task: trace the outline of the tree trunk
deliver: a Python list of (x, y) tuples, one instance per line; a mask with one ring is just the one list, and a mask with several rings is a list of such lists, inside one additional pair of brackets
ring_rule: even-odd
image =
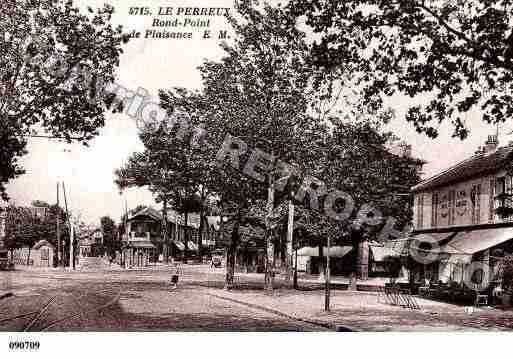
[(353, 259), (352, 271), (350, 275), (350, 279), (349, 288), (351, 290), (356, 291), (357, 287), (358, 268), (359, 254), (359, 245), (361, 238), (361, 229), (351, 229), (351, 236)]
[(364, 280), (368, 280), (368, 276), (369, 254), (369, 244), (367, 240), (363, 239), (359, 242), (358, 247), (358, 255), (357, 264), (358, 268), (357, 271), (358, 279)]
[(274, 244), (270, 232), (267, 238), (266, 248), (265, 269), (265, 291), (273, 291), (274, 287)]
[(320, 279), (324, 277), (325, 268), (324, 264), (323, 241), (321, 240), (319, 241), (318, 250), (319, 254), (318, 261), (318, 265), (317, 263), (318, 268), (319, 276)]
[(204, 218), (204, 214), (203, 207), (202, 205), (200, 212), (200, 220), (199, 227), (198, 232), (199, 230), (198, 237), (198, 244), (197, 242), (198, 250), (198, 254), (201, 258), (202, 252), (202, 244), (203, 238)]
[[(205, 196), (204, 189), (202, 189), (201, 197), (200, 199), (201, 203), (200, 210), (200, 221), (199, 225), (198, 242), (198, 253), (201, 257), (202, 253), (203, 231), (204, 225), (205, 205)], [(207, 227), (208, 229), (208, 224)]]
[(226, 267), (225, 288), (228, 290), (233, 288), (234, 284), (235, 260), (236, 250), (239, 239), (239, 225), (237, 222), (232, 229), (230, 245), (227, 247), (226, 260)]
[(28, 250), (27, 263), (26, 263), (28, 267), (30, 264), (30, 259), (31, 249), (30, 246)]
[(170, 248), (168, 232), (167, 217), (167, 199), (163, 199), (163, 213), (162, 230), (163, 240), (165, 251), (164, 249), (165, 258), (165, 262), (169, 264), (169, 256)]

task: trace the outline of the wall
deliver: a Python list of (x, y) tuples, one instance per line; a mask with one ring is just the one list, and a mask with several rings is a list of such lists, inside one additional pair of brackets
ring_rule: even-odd
[[(483, 177), (465, 181), (451, 185), (421, 192), (414, 195), (414, 226), (415, 230), (436, 228), (443, 228), (457, 226), (484, 224), (499, 220), (496, 215), (494, 219), (490, 220), (490, 180), (495, 181), (495, 176), (483, 176)], [(474, 202), (471, 200), (473, 188), (478, 189), (480, 184), (480, 193), (476, 193)], [(437, 195), (437, 202), (433, 203), (433, 194)], [(419, 205), (423, 201), (422, 211), (419, 213)], [(419, 226), (419, 217), (422, 216), (422, 226)], [(496, 175), (499, 177), (504, 174), (500, 173)]]
[(27, 260), (29, 260), (29, 264), (38, 267), (53, 267), (54, 248), (44, 246), (36, 250), (31, 250), (29, 259), (29, 248), (24, 248), (16, 249), (13, 254), (14, 260), (15, 265), (27, 265)]

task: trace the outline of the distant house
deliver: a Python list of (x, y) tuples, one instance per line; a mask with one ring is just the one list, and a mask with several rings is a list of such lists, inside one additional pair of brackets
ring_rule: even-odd
[[(174, 258), (180, 258), (185, 254), (192, 256), (199, 254), (199, 239), (200, 217), (197, 213), (188, 214), (187, 221), (185, 221), (185, 216), (172, 209), (167, 209), (168, 236), (167, 244), (164, 240), (162, 230), (162, 213), (151, 207), (145, 207), (127, 219), (125, 232), (122, 239), (123, 245), (121, 262), (127, 266), (145, 266), (156, 262), (168, 254)], [(216, 234), (219, 227), (219, 220), (214, 217), (205, 217), (203, 224), (202, 246), (210, 248), (214, 247), (216, 242)]]
[(54, 261), (55, 247), (49, 242), (45, 240), (40, 240), (31, 248), (25, 247), (14, 250), (13, 255), (14, 263), (18, 265), (26, 265), (40, 267), (53, 267)]

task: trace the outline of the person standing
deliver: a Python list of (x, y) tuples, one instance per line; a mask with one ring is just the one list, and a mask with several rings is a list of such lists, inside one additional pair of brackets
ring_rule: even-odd
[(173, 268), (171, 281), (172, 283), (173, 289), (176, 289), (178, 284), (180, 275), (184, 274), (183, 273), (182, 268), (178, 265), (180, 264), (175, 263)]

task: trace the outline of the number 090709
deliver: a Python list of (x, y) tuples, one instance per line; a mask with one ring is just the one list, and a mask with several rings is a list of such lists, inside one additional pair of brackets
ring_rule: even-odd
[(40, 347), (40, 342), (38, 341), (13, 341), (9, 342), (9, 349), (12, 350), (38, 350)]

